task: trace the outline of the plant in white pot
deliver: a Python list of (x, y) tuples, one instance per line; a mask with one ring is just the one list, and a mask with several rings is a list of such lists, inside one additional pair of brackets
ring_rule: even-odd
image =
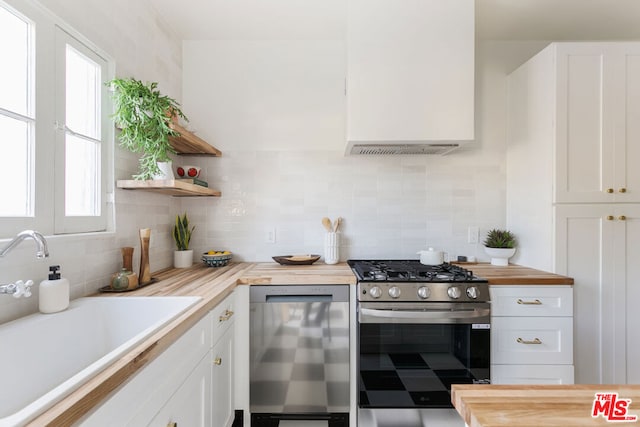
[(192, 233), (195, 228), (195, 226), (190, 227), (189, 221), (186, 213), (186, 211), (182, 217), (177, 214), (173, 231), (173, 236), (177, 249), (174, 253), (174, 268), (187, 268), (192, 266), (193, 262), (193, 250), (189, 249), (189, 245)]
[(161, 94), (157, 87), (158, 83), (144, 83), (133, 78), (116, 78), (107, 83), (111, 88), (115, 111), (112, 117), (121, 131), (119, 135), (120, 145), (130, 151), (143, 154), (139, 161), (139, 174), (132, 176), (136, 180), (159, 179), (173, 179), (170, 154), (176, 154), (169, 141), (169, 136), (180, 135), (169, 126), (174, 117), (179, 117), (188, 120), (180, 109), (178, 102), (171, 98)]
[(493, 229), (488, 232), (484, 241), (485, 251), (491, 258), (491, 264), (498, 266), (508, 266), (508, 259), (514, 255), (516, 250), (516, 239), (514, 234), (507, 230)]

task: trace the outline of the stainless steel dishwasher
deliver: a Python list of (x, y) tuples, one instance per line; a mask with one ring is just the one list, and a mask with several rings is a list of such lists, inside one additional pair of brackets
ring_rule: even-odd
[(305, 422), (332, 427), (347, 427), (349, 420), (349, 285), (269, 285), (265, 286), (250, 286), (250, 406), (252, 427), (271, 427), (290, 425), (303, 426)]

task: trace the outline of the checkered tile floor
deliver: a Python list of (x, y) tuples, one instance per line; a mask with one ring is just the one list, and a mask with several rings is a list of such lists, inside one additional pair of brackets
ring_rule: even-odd
[(251, 413), (274, 413), (349, 412), (349, 344), (348, 311), (323, 303), (293, 303), (284, 321), (263, 352), (259, 362), (251, 372)]
[(451, 407), (450, 398), (450, 389), (452, 383), (460, 384), (473, 383), (476, 378), (458, 359), (447, 353), (411, 353), (391, 354), (364, 354), (360, 356), (359, 389), (359, 404), (363, 407), (372, 407), (385, 408), (392, 407)]

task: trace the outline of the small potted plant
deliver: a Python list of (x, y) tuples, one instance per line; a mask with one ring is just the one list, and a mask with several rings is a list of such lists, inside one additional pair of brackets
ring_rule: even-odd
[(507, 230), (497, 229), (493, 229), (488, 232), (484, 241), (485, 251), (491, 258), (491, 264), (498, 266), (508, 266), (508, 259), (514, 255), (516, 250), (516, 239), (514, 234)]
[(176, 154), (169, 142), (169, 136), (179, 136), (177, 132), (171, 129), (169, 125), (174, 118), (179, 117), (187, 120), (176, 100), (161, 94), (157, 87), (159, 83), (144, 83), (133, 78), (116, 78), (107, 83), (112, 90), (115, 111), (112, 117), (121, 131), (119, 138), (121, 146), (135, 153), (144, 153), (139, 160), (139, 174), (132, 176), (137, 180), (160, 179), (173, 179), (170, 154)]
[(175, 224), (173, 230), (173, 236), (177, 249), (174, 253), (174, 268), (187, 268), (192, 266), (193, 262), (193, 250), (189, 249), (189, 245), (192, 233), (195, 228), (195, 225), (190, 227), (188, 218), (185, 211), (184, 216), (176, 215)]

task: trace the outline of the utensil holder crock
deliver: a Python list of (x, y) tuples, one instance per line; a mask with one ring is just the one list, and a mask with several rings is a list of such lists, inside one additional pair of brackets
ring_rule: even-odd
[(340, 238), (339, 233), (333, 232), (329, 232), (325, 234), (324, 255), (324, 259), (326, 264), (337, 264), (339, 261), (339, 248)]

